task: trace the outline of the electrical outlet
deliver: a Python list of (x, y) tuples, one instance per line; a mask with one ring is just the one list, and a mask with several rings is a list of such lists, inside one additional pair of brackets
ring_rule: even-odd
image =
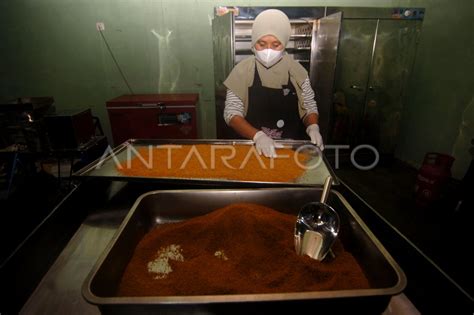
[(105, 29), (105, 24), (102, 22), (96, 22), (96, 29), (99, 31), (104, 31)]

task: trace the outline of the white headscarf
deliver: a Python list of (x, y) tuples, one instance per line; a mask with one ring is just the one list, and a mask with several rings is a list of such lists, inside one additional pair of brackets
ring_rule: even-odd
[(275, 37), (286, 47), (290, 37), (291, 33), (291, 27), (290, 22), (286, 14), (279, 10), (273, 9), (269, 9), (260, 13), (255, 19), (252, 28), (252, 47), (254, 47), (257, 41), (262, 37), (267, 35), (271, 35)]

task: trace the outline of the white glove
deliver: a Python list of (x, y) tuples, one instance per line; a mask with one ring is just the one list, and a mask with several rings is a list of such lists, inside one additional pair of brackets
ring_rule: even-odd
[(276, 151), (275, 148), (279, 148), (283, 146), (280, 145), (275, 143), (275, 141), (264, 133), (263, 131), (259, 131), (254, 135), (253, 140), (255, 143), (257, 151), (262, 156), (262, 152), (265, 157), (273, 158), (277, 157)]
[(319, 126), (316, 124), (312, 124), (307, 127), (306, 132), (310, 138), (312, 143), (318, 146), (322, 152), (324, 149), (324, 147), (322, 137), (319, 131)]

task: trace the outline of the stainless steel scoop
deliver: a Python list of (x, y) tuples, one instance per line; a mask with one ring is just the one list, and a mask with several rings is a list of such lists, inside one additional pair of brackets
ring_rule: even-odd
[(300, 255), (307, 255), (316, 260), (322, 261), (330, 251), (331, 247), (338, 235), (340, 224), (340, 220), (336, 211), (326, 203), (332, 183), (332, 179), (329, 175), (325, 182), (320, 202), (312, 202), (304, 205), (301, 209), (297, 217), (294, 236), (296, 253)]

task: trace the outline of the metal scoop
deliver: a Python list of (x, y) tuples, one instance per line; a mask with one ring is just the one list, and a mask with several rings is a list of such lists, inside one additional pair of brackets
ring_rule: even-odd
[(332, 179), (329, 175), (325, 182), (320, 202), (312, 202), (304, 205), (298, 214), (295, 226), (295, 249), (297, 254), (302, 255), (307, 255), (316, 260), (322, 261), (330, 251), (331, 247), (338, 235), (340, 224), (340, 220), (336, 211), (326, 203), (332, 183)]

